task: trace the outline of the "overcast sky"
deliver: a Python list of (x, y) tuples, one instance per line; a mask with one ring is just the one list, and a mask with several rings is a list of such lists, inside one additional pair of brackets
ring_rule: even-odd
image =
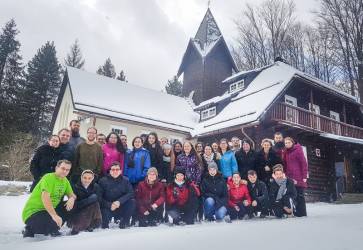
[[(62, 65), (69, 48), (76, 38), (79, 40), (84, 57), (86, 61), (85, 70), (91, 72), (95, 72), (99, 65), (103, 64), (106, 58), (110, 57), (118, 72), (123, 68), (130, 83), (136, 84), (159, 90), (164, 88), (167, 81), (176, 73), (187, 45), (189, 38), (194, 36), (207, 8), (208, 0), (0, 0), (0, 26), (2, 27), (10, 18), (14, 18), (20, 31), (21, 52), (25, 63), (33, 57), (39, 47), (44, 44), (47, 40), (54, 41), (57, 49), (57, 55)], [(233, 20), (239, 16), (247, 2), (259, 3), (264, 0), (211, 0), (211, 10), (228, 44), (232, 44), (236, 34), (236, 30)], [(295, 0), (298, 18), (310, 23), (312, 9), (317, 8), (315, 0), (307, 0), (301, 1)]]

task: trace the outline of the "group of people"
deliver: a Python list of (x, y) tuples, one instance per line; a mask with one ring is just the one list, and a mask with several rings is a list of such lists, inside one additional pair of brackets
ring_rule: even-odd
[(304, 190), (307, 186), (308, 171), (307, 163), (301, 146), (289, 137), (284, 138), (280, 132), (274, 134), (274, 145), (270, 139), (262, 140), (260, 152), (254, 151), (252, 142), (234, 137), (229, 142), (226, 138), (208, 145), (199, 142), (194, 145), (190, 141), (169, 143), (167, 138), (159, 138), (155, 132), (133, 138), (132, 148), (128, 148), (126, 135), (122, 135), (112, 132), (107, 135), (98, 134), (95, 127), (88, 128), (86, 140), (79, 135), (80, 124), (78, 120), (71, 120), (69, 129), (65, 128), (49, 138), (48, 142), (37, 149), (31, 161), (30, 168), (34, 181), (31, 187), (31, 194), (23, 209), (22, 218), (26, 226), (23, 232), (23, 237), (34, 237), (34, 233), (55, 236), (60, 235), (59, 229), (66, 223), (71, 229), (71, 234), (77, 234), (82, 231), (92, 231), (97, 227), (108, 228), (112, 220), (122, 229), (135, 225), (142, 227), (155, 226), (161, 223), (172, 225), (194, 224), (203, 220), (207, 221), (228, 222), (238, 219), (246, 220), (255, 217), (275, 216), (279, 218), (298, 216), (306, 216)]

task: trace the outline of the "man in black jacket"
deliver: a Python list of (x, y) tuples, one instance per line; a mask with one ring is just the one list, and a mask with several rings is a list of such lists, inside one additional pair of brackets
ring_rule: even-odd
[(254, 150), (252, 148), (251, 142), (247, 140), (243, 140), (241, 149), (236, 152), (235, 155), (237, 162), (238, 166), (238, 170), (242, 179), (247, 181), (247, 172), (250, 170), (256, 170), (256, 154)]
[(134, 197), (134, 192), (132, 186), (129, 181), (128, 178), (121, 175), (121, 169), (119, 163), (113, 163), (110, 169), (110, 174), (104, 177), (99, 180), (101, 202), (102, 222), (102, 228), (109, 228), (109, 223), (113, 216), (115, 221), (120, 220), (119, 227), (122, 229), (126, 228), (130, 226), (130, 219), (135, 209), (136, 203)]
[(270, 184), (270, 196), (271, 208), (272, 212), (276, 217), (281, 218), (285, 217), (287, 215), (288, 217), (293, 216), (294, 208), (295, 208), (294, 204), (295, 198), (296, 200), (297, 192), (294, 183), (291, 179), (286, 177), (283, 170), (283, 165), (278, 164), (273, 167), (273, 176), (272, 174), (273, 179)]
[(30, 189), (31, 192), (39, 181), (45, 174), (54, 172), (56, 166), (59, 159), (60, 152), (59, 150), (60, 140), (58, 135), (51, 135), (49, 138), (47, 143), (39, 147), (36, 151), (31, 161), (30, 166), (30, 171), (33, 176), (34, 180)]
[(269, 203), (269, 197), (267, 188), (265, 183), (264, 182), (257, 179), (257, 174), (255, 170), (249, 170), (248, 173), (248, 185), (247, 183), (248, 188), (251, 198), (252, 201), (251, 206), (251, 212), (250, 217), (251, 217), (258, 212), (260, 212), (260, 218), (264, 218), (266, 217), (268, 213)]

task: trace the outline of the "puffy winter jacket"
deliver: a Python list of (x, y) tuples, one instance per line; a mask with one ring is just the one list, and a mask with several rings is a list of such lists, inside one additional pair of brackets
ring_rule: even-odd
[(136, 184), (143, 180), (146, 177), (148, 169), (151, 167), (150, 155), (148, 151), (147, 150), (143, 148), (138, 148), (140, 149), (135, 149), (128, 152), (127, 163), (124, 170), (124, 175), (127, 176), (132, 184)]
[(233, 182), (232, 178), (229, 178), (227, 182), (228, 188), (228, 205), (231, 207), (233, 207), (237, 205), (242, 204), (243, 201), (246, 200), (248, 201), (248, 204), (251, 204), (251, 199), (247, 186), (243, 184), (239, 184), (239, 186), (235, 185)]
[(246, 153), (245, 151), (241, 149), (235, 153), (235, 155), (237, 162), (238, 166), (238, 170), (240, 174), (242, 179), (247, 180), (247, 172), (250, 170), (256, 170), (256, 164), (257, 156), (254, 150), (251, 150)]
[(286, 176), (296, 181), (297, 182), (296, 186), (305, 188), (307, 187), (307, 183), (303, 181), (303, 179), (307, 179), (308, 175), (308, 165), (306, 159), (304, 155), (303, 150), (300, 144), (295, 144), (292, 148), (283, 150), (283, 157)]
[(202, 165), (201, 167), (202, 162), (198, 160), (197, 156), (195, 154), (191, 154), (187, 155), (184, 152), (177, 157), (176, 166), (177, 168), (181, 168), (185, 171), (187, 179), (196, 183), (196, 184), (200, 184), (201, 180), (202, 170), (201, 171)]
[(77, 198), (75, 202), (74, 210), (80, 210), (94, 203), (102, 201), (101, 196), (100, 188), (97, 183), (92, 182), (86, 189), (81, 183), (81, 181), (79, 181), (79, 182), (73, 185), (72, 186), (73, 191)]
[(218, 173), (215, 176), (207, 175), (204, 178), (201, 185), (201, 191), (202, 195), (205, 199), (209, 197), (213, 198), (215, 200), (216, 206), (217, 209), (223, 206), (226, 206), (228, 201), (228, 194), (227, 185), (222, 175)]
[(54, 172), (58, 160), (60, 160), (60, 152), (59, 148), (56, 148), (52, 147), (48, 144), (44, 144), (37, 149), (31, 161), (30, 168), (30, 170), (35, 180), (39, 179), (44, 175), (48, 173)]
[(231, 150), (228, 151), (221, 155), (221, 158), (219, 162), (219, 169), (221, 172), (224, 178), (227, 178), (232, 176), (233, 174), (234, 173), (238, 171), (237, 161), (236, 160), (234, 152)]
[(149, 184), (147, 180), (145, 178), (145, 180), (139, 183), (136, 190), (136, 197), (137, 205), (139, 213), (143, 215), (146, 211), (150, 211), (152, 209), (151, 205), (155, 203), (158, 207), (163, 205), (165, 200), (165, 187), (162, 182), (157, 181), (153, 184)]
[(200, 191), (198, 187), (192, 182), (186, 182), (180, 186), (173, 182), (168, 185), (166, 189), (166, 203), (169, 207), (174, 206), (181, 207), (185, 206), (192, 197), (193, 195), (198, 197), (199, 195), (200, 197)]
[(257, 180), (256, 181), (253, 185), (249, 180), (247, 185), (251, 199), (253, 202), (254, 200), (258, 203), (263, 204), (261, 203), (267, 204), (269, 197), (269, 195), (268, 190), (266, 185), (263, 181)]
[(123, 173), (124, 167), (124, 157), (125, 153), (123, 152), (119, 152), (117, 149), (115, 144), (107, 143), (102, 146), (103, 156), (103, 166), (102, 171), (103, 175), (107, 175), (111, 166), (112, 163), (116, 161), (120, 163), (121, 170)]
[(112, 203), (115, 201), (119, 201), (121, 205), (125, 203), (129, 200), (133, 198), (134, 198), (134, 192), (132, 186), (129, 181), (128, 178), (121, 175), (116, 178), (114, 178), (110, 175), (109, 175), (102, 177), (99, 181), (100, 192), (101, 202), (101, 207), (104, 208), (111, 208)]
[[(282, 199), (286, 199), (286, 200), (291, 198), (291, 199), (295, 200), (297, 196), (297, 192), (295, 186), (293, 182), (294, 181), (289, 178), (287, 178), (286, 188), (287, 188), (285, 192), (282, 197)], [(270, 185), (269, 199), (271, 203), (275, 202), (277, 197), (278, 193), (280, 187), (275, 180), (271, 180)]]

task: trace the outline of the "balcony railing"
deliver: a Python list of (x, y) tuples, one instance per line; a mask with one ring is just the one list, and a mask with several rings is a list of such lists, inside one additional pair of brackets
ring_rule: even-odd
[(283, 103), (278, 103), (274, 105), (270, 111), (270, 118), (273, 120), (286, 123), (300, 127), (318, 132), (323, 132), (337, 135), (363, 139), (363, 128), (352, 125), (345, 123), (320, 115), (308, 110), (298, 107)]

